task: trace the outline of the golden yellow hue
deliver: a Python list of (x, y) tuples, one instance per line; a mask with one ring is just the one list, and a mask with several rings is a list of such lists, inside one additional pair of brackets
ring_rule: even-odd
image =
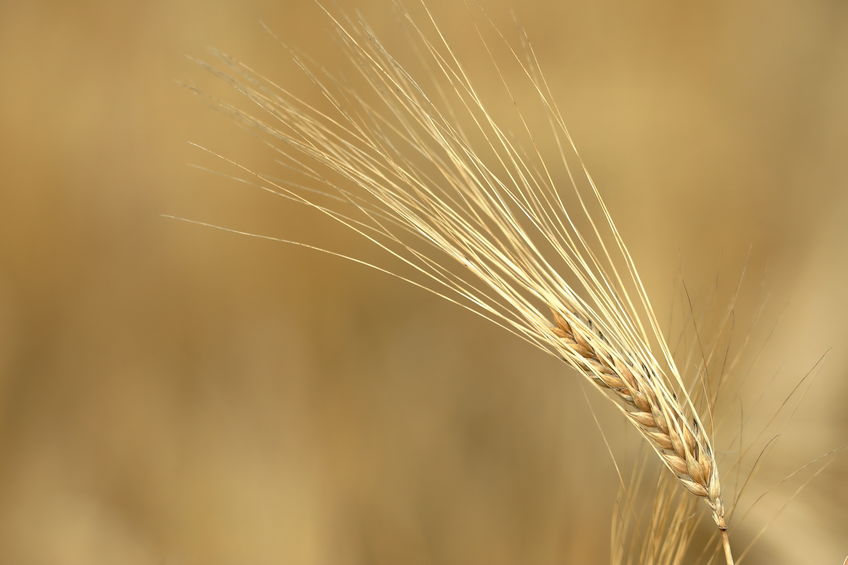
[[(341, 228), (249, 187), (187, 167), (188, 162), (219, 170), (221, 163), (185, 143), (188, 139), (264, 171), (276, 169), (249, 134), (174, 82), (197, 83), (216, 97), (225, 92), (185, 58), (214, 44), (304, 95), (314, 91), (283, 49), (258, 25), (259, 18), (291, 45), (332, 70), (342, 66), (325, 18), (311, 2), (178, 2), (19, 4), (0, 7), (0, 172), (0, 448), (0, 561), (12, 563), (307, 563), (525, 563), (604, 562), (617, 477), (585, 403), (580, 380), (510, 336), (425, 293), (364, 269), (302, 250), (179, 224), (159, 216), (173, 214), (333, 248), (373, 261), (378, 253)], [(848, 201), (843, 160), (848, 128), (845, 13), (839, 2), (783, 3), (745, 7), (730, 2), (689, 10), (658, 2), (486, 2), (487, 13), (504, 29), (512, 29), (511, 7), (528, 31), (568, 123), (638, 263), (672, 346), (692, 321), (679, 280), (683, 278), (706, 334), (719, 326), (742, 269), (748, 269), (729, 341), (734, 359), (766, 294), (770, 297), (737, 366), (718, 359), (710, 366), (731, 368), (721, 401), (722, 482), (744, 483), (732, 465), (748, 443), (762, 446), (778, 433), (748, 489), (749, 504), (767, 488), (774, 490), (749, 513), (733, 517), (734, 543), (742, 550), (817, 466), (775, 488), (783, 476), (845, 441), (846, 259)], [(769, 528), (745, 563), (839, 562), (846, 552), (846, 463), (844, 454), (818, 475)], [(471, 68), (488, 64), (463, 7), (430, 3), (463, 61)], [(356, 4), (394, 53), (409, 57), (389, 2), (365, 1)], [(621, 468), (633, 466), (632, 433), (607, 406), (594, 406)], [(699, 358), (698, 342), (689, 336), (681, 356)], [(765, 433), (773, 414), (797, 384), (799, 390)], [(828, 349), (828, 355), (809, 379), (802, 377)], [(477, 87), (501, 93), (496, 80)]]

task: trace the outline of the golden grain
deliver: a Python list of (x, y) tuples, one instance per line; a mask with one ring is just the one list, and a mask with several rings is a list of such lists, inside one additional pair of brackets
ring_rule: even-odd
[(480, 35), (507, 96), (515, 103), (506, 68), (522, 77), (547, 119), (548, 131), (538, 132), (515, 102), (522, 138), (501, 127), (424, 4), (419, 19), (402, 10), (401, 16), (430, 71), (420, 81), (393, 57), (362, 20), (346, 20), (327, 14), (346, 49), (361, 86), (356, 89), (293, 56), (326, 101), (326, 108), (313, 105), (231, 57), (218, 53), (218, 65), (203, 64), (248, 99), (249, 109), (221, 102), (219, 107), (263, 133), (278, 159), (304, 177), (305, 184), (291, 184), (231, 162), (263, 189), (312, 208), (379, 246), (396, 262), (387, 267), (371, 265), (447, 299), (500, 326), (531, 345), (561, 359), (586, 378), (620, 409), (682, 486), (705, 502), (721, 534), (727, 563), (732, 563), (717, 463), (708, 428), (704, 425), (667, 345), (629, 251), (574, 144), (529, 42), (514, 50), (504, 39), (505, 56), (498, 57)]

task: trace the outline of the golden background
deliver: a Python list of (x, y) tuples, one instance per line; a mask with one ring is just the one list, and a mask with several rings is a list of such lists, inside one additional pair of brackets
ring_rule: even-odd
[[(185, 81), (226, 97), (212, 79), (183, 55), (205, 56), (207, 45), (222, 48), (296, 90), (307, 86), (259, 20), (296, 48), (319, 59), (331, 71), (343, 55), (319, 9), (310, 1), (0, 2), (0, 563), (19, 564), (537, 564), (605, 562), (616, 477), (576, 375), (502, 332), (442, 301), (369, 270), (303, 250), (162, 219), (167, 213), (343, 249), (376, 261), (377, 251), (295, 206), (187, 165), (216, 166), (188, 140), (267, 168), (270, 163), (248, 150), (250, 135), (178, 84)], [(752, 440), (798, 383), (782, 426), (763, 433), (779, 435), (749, 493), (773, 495), (734, 525), (734, 543), (742, 549), (808, 477), (777, 484), (794, 469), (847, 442), (848, 289), (848, 3), (835, 1), (720, 2), (491, 0), (482, 3), (494, 23), (510, 29), (514, 18), (526, 27), (584, 156), (633, 251), (661, 317), (679, 300), (680, 278), (699, 303), (726, 304), (742, 268), (749, 268), (732, 346), (742, 347), (759, 303), (769, 297), (749, 348), (724, 412)], [(841, 563), (848, 552), (848, 461), (841, 452), (772, 522), (749, 563)], [(486, 64), (461, 2), (429, 1), (465, 64)], [(632, 468), (637, 437), (591, 389), (592, 403), (624, 470)], [(363, 0), (334, 6), (334, 11), (360, 9), (379, 35), (404, 54), (391, 1)], [(826, 357), (809, 379), (801, 379), (824, 353)]]

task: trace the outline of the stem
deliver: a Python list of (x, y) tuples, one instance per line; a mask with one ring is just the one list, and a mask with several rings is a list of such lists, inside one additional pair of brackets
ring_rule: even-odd
[(734, 561), (730, 546), (728, 533), (726, 529), (723, 529), (721, 532), (722, 543), (724, 551), (726, 562), (727, 565), (734, 565)]

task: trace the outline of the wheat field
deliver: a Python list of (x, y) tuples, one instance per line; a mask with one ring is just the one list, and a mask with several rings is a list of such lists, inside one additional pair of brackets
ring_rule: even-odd
[[(341, 564), (389, 563), (524, 564), (641, 562), (648, 553), (610, 541), (611, 532), (649, 527), (659, 463), (649, 460), (632, 427), (573, 371), (484, 320), (383, 274), (318, 253), (168, 220), (163, 213), (334, 249), (375, 264), (380, 250), (315, 214), (228, 178), (233, 171), (189, 141), (286, 180), (296, 178), (267, 152), (256, 134), (183, 86), (198, 85), (207, 96), (233, 101), (232, 91), (184, 56), (208, 58), (208, 45), (232, 54), (317, 105), (319, 92), (265, 27), (323, 70), (342, 75), (350, 65), (322, 11), (311, 1), (177, 2), (0, 4), (0, 137), (2, 165), (0, 279), (0, 562), (18, 564)], [(513, 105), (499, 80), (521, 85), (520, 72), (497, 77), (471, 23), (491, 21), (508, 35), (525, 28), (566, 122), (636, 263), (667, 339), (683, 370), (700, 371), (705, 349), (716, 349), (706, 372), (721, 383), (714, 441), (737, 559), (756, 538), (743, 563), (842, 563), (848, 551), (848, 461), (840, 449), (848, 440), (844, 411), (848, 298), (848, 176), (843, 165), (848, 128), (848, 14), (842, 2), (719, 3), (670, 7), (667, 2), (488, 0), (469, 8), (450, 1), (427, 2), (495, 114), (509, 116)], [(358, 0), (333, 9), (360, 12), (394, 55), (412, 63), (417, 57), (389, 0)], [(685, 534), (699, 550), (716, 532), (708, 515)], [(693, 520), (671, 493), (666, 521), (688, 524)], [(543, 122), (521, 91), (516, 92), (532, 123)], [(721, 562), (694, 551), (682, 563)]]

